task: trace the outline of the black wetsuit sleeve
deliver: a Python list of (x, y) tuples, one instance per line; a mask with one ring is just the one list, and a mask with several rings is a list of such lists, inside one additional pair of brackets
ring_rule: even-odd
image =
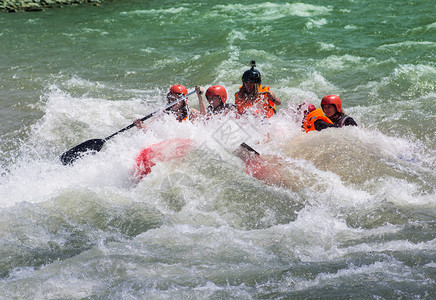
[(350, 117), (349, 117), (345, 120), (344, 125), (345, 126), (358, 126), (354, 119)]
[(334, 124), (330, 124), (322, 120), (317, 120), (314, 122), (315, 128), (318, 131), (320, 131), (327, 128), (336, 127), (341, 127)]

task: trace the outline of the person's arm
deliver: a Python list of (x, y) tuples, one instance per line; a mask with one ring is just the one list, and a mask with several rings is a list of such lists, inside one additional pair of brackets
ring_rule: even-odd
[(197, 119), (200, 115), (202, 116), (198, 110), (193, 108), (189, 108), (189, 110), (188, 119), (192, 121)]
[(268, 100), (272, 101), (273, 103), (277, 105), (281, 105), (281, 101), (274, 93), (269, 90), (266, 93), (266, 94), (268, 98)]
[(333, 124), (330, 124), (324, 121), (319, 119), (314, 122), (315, 128), (315, 130), (320, 131), (327, 128), (337, 127), (341, 127)]
[(353, 118), (349, 117), (345, 120), (344, 125), (345, 126), (358, 126), (358, 125)]
[(144, 131), (146, 130), (148, 126), (151, 122), (147, 124), (140, 119), (135, 119), (134, 122), (133, 122), (135, 126), (139, 129), (143, 129)]
[(196, 86), (195, 88), (199, 103), (200, 113), (203, 116), (207, 114), (206, 107), (203, 99), (202, 94), (204, 94), (204, 88), (203, 88), (200, 86)]

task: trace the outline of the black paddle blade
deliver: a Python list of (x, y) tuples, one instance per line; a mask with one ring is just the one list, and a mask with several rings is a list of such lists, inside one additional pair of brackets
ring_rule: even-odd
[(233, 154), (241, 159), (245, 162), (247, 162), (252, 159), (260, 155), (257, 151), (245, 143), (241, 143), (238, 148), (236, 148), (233, 152)]
[(245, 143), (240, 144), (240, 148), (241, 147), (248, 150), (249, 151), (255, 153), (256, 155), (260, 155), (259, 152), (258, 152), (254, 149), (248, 145), (244, 142)]
[(87, 152), (93, 153), (93, 154), (101, 150), (106, 140), (102, 139), (93, 139), (83, 142), (84, 143), (78, 145), (64, 153), (60, 156), (60, 159), (64, 165), (72, 164), (74, 161), (81, 157)]

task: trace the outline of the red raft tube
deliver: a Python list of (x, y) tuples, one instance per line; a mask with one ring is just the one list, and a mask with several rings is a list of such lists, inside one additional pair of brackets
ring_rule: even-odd
[(194, 148), (193, 141), (189, 139), (184, 139), (176, 138), (174, 139), (166, 140), (149, 146), (143, 149), (136, 158), (135, 162), (134, 171), (134, 176), (139, 179), (141, 179), (148, 175), (152, 171), (152, 167), (156, 165), (159, 162), (163, 162), (170, 161), (183, 158), (186, 154)]

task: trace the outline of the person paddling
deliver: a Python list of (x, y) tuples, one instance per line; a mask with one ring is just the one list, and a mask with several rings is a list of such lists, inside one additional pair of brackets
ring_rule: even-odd
[[(177, 103), (171, 107), (166, 110), (167, 112), (175, 115), (177, 120), (180, 122), (194, 119), (197, 114), (199, 114), (199, 111), (188, 106), (188, 98), (185, 99)], [(172, 85), (167, 96), (168, 103), (170, 103), (180, 98), (180, 97), (185, 96), (189, 93), (186, 87), (182, 85)]]
[(197, 94), (199, 100), (200, 114), (204, 116), (208, 119), (218, 114), (226, 114), (235, 108), (236, 106), (233, 104), (226, 103), (227, 99), (227, 93), (226, 89), (222, 86), (218, 85), (215, 85), (208, 88), (206, 92), (206, 98), (210, 104), (206, 109), (202, 95), (204, 93), (204, 89), (200, 86), (195, 87)]
[(317, 130), (315, 124), (320, 124), (320, 122), (324, 122), (328, 124), (333, 124), (333, 123), (329, 118), (325, 116), (321, 108), (316, 109), (316, 107), (312, 104), (310, 104), (307, 111), (306, 109), (304, 112), (304, 116), (301, 127), (305, 130), (306, 133)]
[(353, 126), (357, 126), (357, 124), (353, 118), (345, 114), (342, 107), (341, 99), (336, 95), (328, 95), (323, 97), (321, 103), (322, 110), (324, 114), (331, 122), (331, 123), (326, 120), (321, 118), (315, 121), (314, 124), (315, 130), (320, 131), (327, 128), (334, 127)]
[[(200, 112), (197, 110), (189, 107), (187, 97), (185, 99), (180, 101), (172, 106), (166, 109), (166, 113), (170, 114), (174, 114), (177, 120), (181, 122), (194, 119)], [(186, 87), (182, 85), (172, 85), (167, 95), (167, 100), (168, 104), (173, 102), (178, 99), (188, 94), (188, 91)], [(145, 128), (148, 126), (138, 119), (133, 122), (139, 128)]]
[(242, 82), (243, 84), (235, 95), (235, 103), (239, 114), (243, 114), (250, 110), (257, 115), (262, 115), (269, 118), (276, 113), (275, 105), (280, 105), (281, 101), (274, 93), (270, 91), (269, 86), (261, 86), (261, 73), (254, 67), (256, 66), (255, 61), (251, 61), (251, 68), (244, 73), (242, 77)]

